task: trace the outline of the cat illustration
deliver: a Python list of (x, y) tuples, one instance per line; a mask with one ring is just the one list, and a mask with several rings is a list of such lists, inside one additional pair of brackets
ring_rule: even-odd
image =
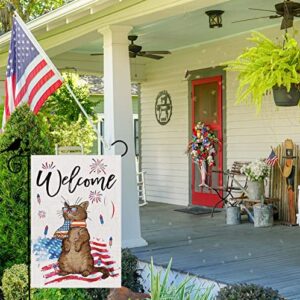
[(63, 216), (66, 221), (70, 221), (70, 227), (68, 231), (68, 236), (62, 239), (62, 250), (58, 262), (60, 271), (58, 275), (79, 274), (85, 277), (94, 272), (102, 272), (102, 279), (108, 278), (109, 274), (107, 269), (103, 267), (94, 267), (94, 262), (89, 241), (90, 241), (90, 236), (86, 226), (87, 212), (87, 208), (90, 202), (86, 201), (76, 205), (70, 205), (65, 202), (63, 209)]

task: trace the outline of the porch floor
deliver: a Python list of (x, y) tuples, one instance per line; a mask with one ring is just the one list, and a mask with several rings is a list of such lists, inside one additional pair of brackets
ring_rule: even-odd
[(156, 265), (166, 266), (173, 256), (173, 270), (184, 272), (215, 281), (227, 284), (241, 282), (258, 284), (271, 287), (280, 291), (280, 293), (288, 299), (300, 299), (300, 228), (277, 225), (270, 228), (254, 228), (253, 224), (246, 222), (240, 225), (232, 226), (225, 225), (225, 212), (216, 213), (212, 219), (209, 215), (193, 215), (174, 211), (178, 206), (159, 203), (150, 203), (140, 209), (141, 216), (142, 236), (148, 242), (148, 246), (132, 249), (133, 253), (142, 261), (149, 262), (152, 256)]

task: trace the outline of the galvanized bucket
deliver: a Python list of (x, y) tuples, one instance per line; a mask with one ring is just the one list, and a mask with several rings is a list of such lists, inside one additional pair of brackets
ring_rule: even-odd
[(226, 224), (229, 225), (236, 225), (241, 223), (240, 207), (233, 206), (230, 206), (226, 207)]
[(248, 181), (247, 186), (247, 194), (250, 200), (260, 200), (261, 198), (264, 194), (264, 182), (262, 181)]
[(269, 227), (273, 225), (273, 209), (272, 205), (265, 205), (258, 204), (254, 205), (254, 227)]

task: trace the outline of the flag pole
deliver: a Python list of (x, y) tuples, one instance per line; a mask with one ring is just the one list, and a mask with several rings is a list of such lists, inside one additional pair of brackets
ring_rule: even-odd
[(98, 145), (98, 153), (100, 156), (101, 152), (101, 140), (103, 143), (105, 148), (109, 148), (108, 144), (106, 143), (104, 139), (100, 134), (100, 132), (92, 121), (91, 119), (79, 101), (71, 88), (68, 83), (65, 83), (68, 90), (71, 96), (72, 96), (76, 103), (79, 107), (81, 111), (87, 119), (90, 124), (97, 135)]
[[(283, 172), (281, 167), (279, 163), (279, 155), (277, 160), (278, 161), (276, 161), (280, 171), (280, 172), (283, 177)], [(271, 147), (271, 148), (274, 152), (276, 155), (276, 153), (272, 146)]]

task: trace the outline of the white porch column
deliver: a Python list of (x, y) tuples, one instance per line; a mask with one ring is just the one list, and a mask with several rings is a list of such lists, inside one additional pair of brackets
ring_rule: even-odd
[[(147, 244), (141, 236), (140, 218), (139, 211), (137, 189), (133, 129), (133, 117), (131, 93), (130, 65), (128, 49), (128, 33), (132, 28), (128, 26), (116, 26), (114, 25), (98, 31), (103, 34), (104, 62), (104, 117), (105, 121), (104, 130), (104, 139), (110, 144), (119, 139), (125, 141), (128, 146), (128, 154), (122, 158), (122, 248), (129, 247), (129, 248), (143, 246)], [(118, 144), (109, 150), (105, 150), (105, 154), (122, 154), (124, 150), (124, 146)]]

